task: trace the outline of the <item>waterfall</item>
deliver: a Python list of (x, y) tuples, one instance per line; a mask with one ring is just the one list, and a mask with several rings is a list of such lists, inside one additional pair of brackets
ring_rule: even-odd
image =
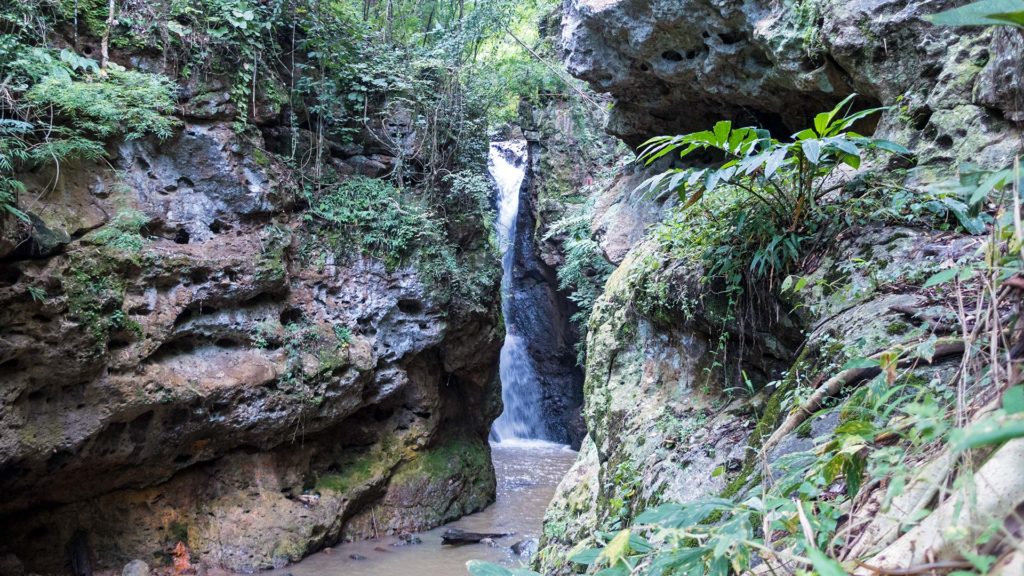
[(502, 256), (502, 309), (506, 331), (499, 367), (504, 411), (493, 424), (492, 440), (502, 442), (547, 438), (546, 429), (541, 410), (542, 390), (524, 341), (519, 333), (519, 319), (515, 308), (516, 288), (513, 270), (516, 259), (517, 232), (520, 192), (526, 174), (527, 150), (524, 140), (491, 143), (489, 158), (489, 170), (497, 185), (497, 197), (498, 211), (496, 227)]

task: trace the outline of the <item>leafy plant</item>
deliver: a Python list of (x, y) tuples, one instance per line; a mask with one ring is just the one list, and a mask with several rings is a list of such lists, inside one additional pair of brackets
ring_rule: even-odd
[(776, 225), (790, 232), (798, 232), (804, 229), (809, 218), (813, 218), (822, 199), (827, 195), (842, 189), (843, 183), (829, 180), (841, 165), (859, 169), (865, 152), (875, 150), (908, 155), (907, 149), (890, 141), (862, 136), (850, 130), (856, 121), (883, 110), (878, 108), (843, 114), (856, 96), (852, 94), (827, 112), (819, 113), (814, 120), (814, 126), (792, 135), (793, 142), (781, 142), (760, 128), (733, 128), (730, 121), (719, 121), (713, 129), (685, 135), (656, 137), (641, 146), (639, 159), (648, 165), (675, 151), (681, 160), (696, 152), (717, 152), (725, 157), (725, 161), (714, 168), (672, 168), (648, 179), (639, 188), (657, 194), (667, 191), (677, 193), (685, 208), (692, 206), (720, 186), (730, 185), (744, 191), (768, 208)]
[(594, 305), (611, 273), (614, 269), (605, 259), (598, 243), (591, 235), (590, 223), (596, 196), (589, 200), (567, 210), (563, 218), (551, 224), (543, 240), (548, 240), (556, 236), (563, 237), (562, 245), (565, 259), (557, 271), (559, 289), (569, 291), (569, 300), (576, 304), (577, 310), (570, 319), (579, 333), (580, 337), (577, 349), (577, 360), (582, 365), (584, 361), (587, 325)]

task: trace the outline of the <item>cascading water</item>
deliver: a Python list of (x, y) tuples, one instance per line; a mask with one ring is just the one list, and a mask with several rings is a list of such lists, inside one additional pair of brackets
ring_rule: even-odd
[(500, 357), (499, 369), (504, 410), (492, 427), (492, 440), (499, 442), (519, 440), (546, 439), (546, 427), (541, 413), (542, 391), (524, 340), (517, 330), (518, 325), (513, 301), (516, 297), (513, 268), (516, 258), (516, 223), (518, 218), (520, 191), (526, 174), (527, 150), (524, 140), (491, 143), (489, 158), (489, 170), (497, 185), (498, 193), (497, 233), (502, 254), (502, 308), (506, 330), (506, 334)]

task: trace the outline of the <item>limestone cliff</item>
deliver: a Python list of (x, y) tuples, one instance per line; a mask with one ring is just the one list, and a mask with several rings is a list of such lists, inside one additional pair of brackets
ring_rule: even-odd
[[(774, 480), (762, 465), (799, 451), (821, 450), (841, 418), (833, 411), (810, 419), (799, 431), (784, 430), (763, 455), (758, 452), (788, 414), (779, 410), (789, 399), (807, 394), (840, 371), (847, 359), (918, 345), (925, 337), (955, 335), (957, 319), (950, 314), (952, 294), (921, 288), (925, 279), (944, 266), (972, 258), (979, 241), (964, 234), (892, 223), (857, 223), (801, 261), (792, 274), (817, 287), (795, 295), (775, 288), (770, 297), (741, 304), (742, 314), (732, 314), (722, 285), (704, 278), (704, 261), (679, 258), (662, 249), (655, 228), (674, 202), (634, 192), (645, 173), (628, 167), (597, 196), (591, 231), (610, 260), (617, 265), (590, 317), (584, 392), (587, 431), (578, 461), (562, 483), (548, 512), (537, 567), (547, 574), (573, 573), (570, 555), (606, 541), (611, 531), (628, 527), (639, 512), (662, 502), (692, 502), (701, 498), (759, 496)], [(869, 186), (870, 174), (893, 172), (909, 190), (919, 190), (967, 160), (992, 168), (1009, 166), (1022, 149), (1020, 115), (1022, 69), (1009, 72), (1007, 58), (1020, 58), (1021, 33), (1013, 30), (952, 30), (933, 27), (921, 17), (949, 5), (908, 1), (743, 2), (631, 0), (567, 0), (561, 36), (569, 70), (614, 99), (607, 130), (634, 146), (650, 137), (710, 128), (719, 119), (764, 127), (783, 137), (811, 124), (812, 115), (857, 92), (862, 105), (890, 105), (876, 125), (864, 129), (912, 148), (918, 167), (908, 172), (899, 161), (871, 165), (844, 175), (848, 187)], [(927, 474), (901, 480), (919, 487), (892, 502), (883, 486), (869, 485), (857, 499), (858, 520), (844, 507), (840, 527), (857, 542), (841, 549), (846, 559), (878, 557), (887, 566), (909, 566), (923, 561), (898, 534), (921, 518), (908, 519), (908, 511), (921, 504), (920, 485), (948, 473), (949, 450), (914, 456), (912, 467), (931, 466)], [(915, 364), (906, 377), (925, 382), (950, 382), (962, 364), (956, 352)], [(1010, 478), (1014, 446), (1006, 445), (998, 465), (1003, 478)], [(1022, 560), (1005, 545), (991, 549), (1007, 567)], [(991, 401), (990, 392), (975, 392), (967, 403), (977, 409)], [(1011, 488), (1007, 501), (1019, 503), (1024, 494)], [(853, 385), (840, 392), (839, 407), (852, 395)]]
[[(63, 573), (68, 543), (83, 533), (95, 567), (118, 569), (132, 558), (163, 565), (179, 540), (188, 547), (196, 564), (245, 572), (283, 565), (338, 541), (428, 528), (483, 507), (494, 498), (494, 479), (486, 436), (501, 404), (496, 372), (501, 337), (497, 298), (498, 263), (479, 215), (467, 211), (452, 235), (459, 244), (461, 263), (488, 283), (482, 300), (461, 305), (433, 285), (416, 258), (390, 262), (360, 254), (358, 246), (329, 245), (302, 192), (303, 172), (285, 164), (283, 148), (308, 146), (314, 136), (304, 128), (286, 127), (280, 101), (259, 99), (254, 124), (239, 132), (223, 81), (210, 77), (203, 82), (181, 80), (180, 127), (169, 140), (111, 141), (105, 162), (71, 164), (23, 175), (32, 196), (31, 226), (7, 217), (0, 257), (0, 554), (15, 554), (31, 572)], [(324, 159), (341, 175), (385, 176), (397, 160), (366, 133), (347, 144), (332, 143)], [(397, 141), (414, 137), (399, 109), (386, 128)]]

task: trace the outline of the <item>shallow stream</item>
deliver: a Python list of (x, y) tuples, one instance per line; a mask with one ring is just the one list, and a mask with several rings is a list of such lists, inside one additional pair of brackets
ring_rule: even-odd
[[(539, 538), (544, 512), (559, 482), (574, 461), (577, 453), (565, 447), (538, 441), (515, 441), (491, 445), (497, 478), (497, 501), (483, 511), (427, 532), (416, 534), (422, 543), (398, 546), (399, 539), (394, 537), (343, 544), (325, 552), (318, 553), (296, 564), (270, 573), (276, 576), (291, 574), (295, 576), (465, 576), (467, 560), (478, 559), (501, 563), (508, 566), (519, 566), (523, 561), (510, 551), (513, 544), (531, 538)], [(441, 536), (447, 528), (459, 528), (467, 531), (495, 533), (514, 532), (513, 536), (497, 539), (493, 547), (486, 544), (473, 544), (456, 547), (441, 545)]]

